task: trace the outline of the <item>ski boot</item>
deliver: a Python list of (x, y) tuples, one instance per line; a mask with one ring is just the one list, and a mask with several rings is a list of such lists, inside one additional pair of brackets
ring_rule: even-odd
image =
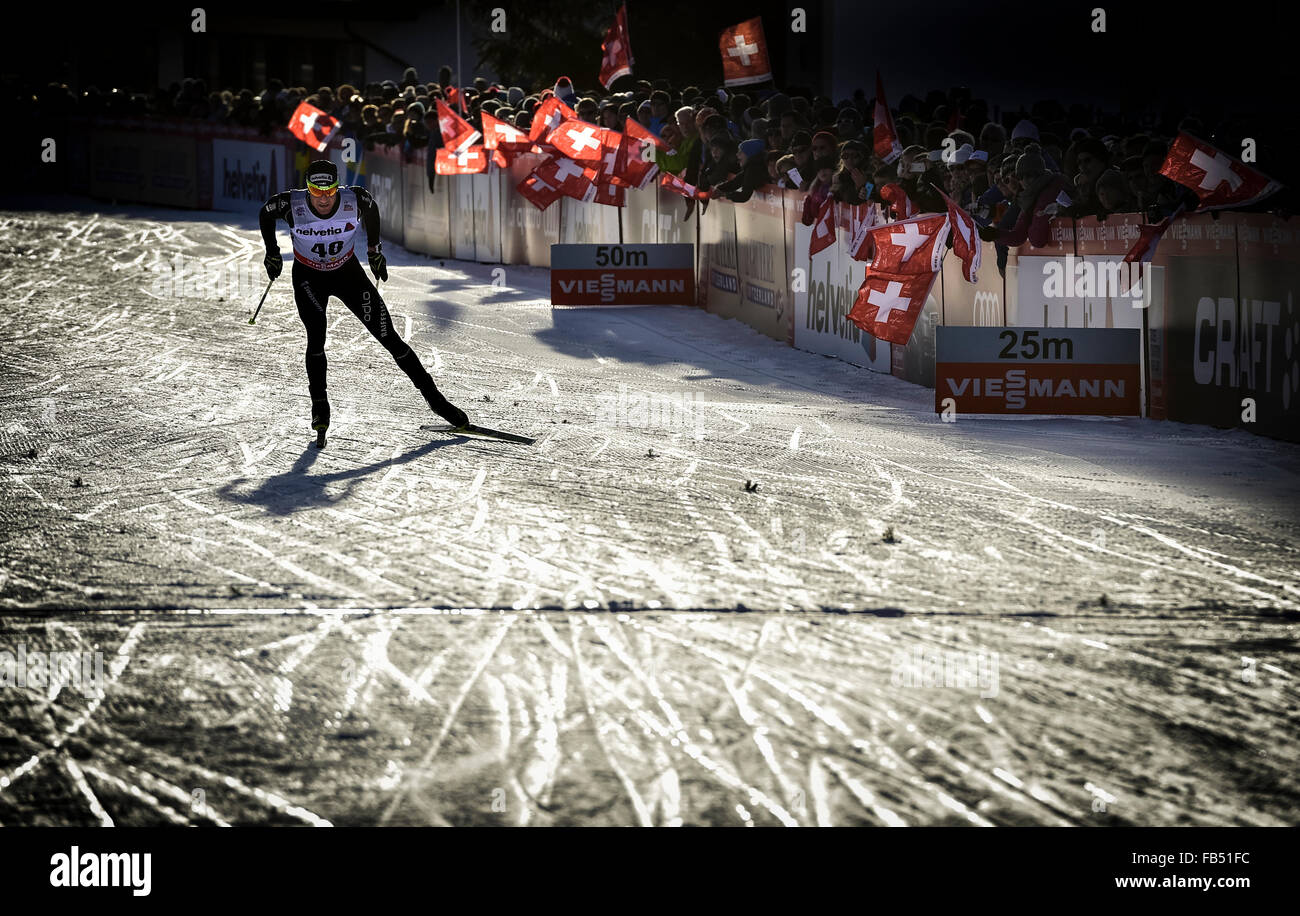
[(328, 401), (324, 399), (313, 399), (312, 406), (311, 428), (317, 432), (316, 447), (323, 448), (325, 444), (326, 434), (330, 420), (330, 407)]
[(468, 425), (469, 421), (466, 413), (448, 401), (435, 385), (431, 385), (423, 393), (426, 400), (432, 410), (448, 422), (455, 429), (460, 429)]

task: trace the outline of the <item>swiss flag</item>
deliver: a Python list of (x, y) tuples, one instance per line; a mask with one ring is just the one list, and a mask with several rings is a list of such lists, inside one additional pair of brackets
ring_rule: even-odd
[(439, 175), (459, 175), (476, 174), (484, 172), (487, 166), (487, 155), (483, 146), (470, 146), (460, 150), (453, 150), (442, 148), (436, 150), (435, 173)]
[(850, 208), (850, 223), (851, 229), (849, 249), (850, 256), (855, 260), (868, 261), (875, 255), (870, 229), (885, 223), (879, 204), (872, 203), (855, 205)]
[(708, 200), (709, 196), (707, 191), (702, 191), (675, 175), (664, 173), (660, 179), (660, 185), (666, 189), (688, 199)]
[(953, 251), (961, 259), (964, 277), (970, 282), (976, 282), (976, 275), (981, 263), (981, 245), (973, 218), (940, 189), (936, 188), (947, 203), (949, 222), (953, 230)]
[(720, 36), (719, 45), (722, 58), (725, 86), (736, 86), (756, 83), (771, 79), (771, 69), (760, 16), (724, 30)]
[(1148, 263), (1152, 261), (1158, 244), (1174, 218), (1178, 217), (1185, 209), (1185, 205), (1181, 205), (1167, 217), (1155, 224), (1142, 224), (1139, 228), (1139, 237), (1122, 261), (1129, 262)]
[(540, 210), (544, 210), (560, 198), (562, 194), (557, 187), (538, 174), (538, 170), (533, 170), (517, 187), (518, 192)]
[(602, 47), (602, 61), (599, 76), (600, 83), (607, 89), (619, 77), (631, 74), (633, 61), (631, 53), (627, 19), (626, 4), (622, 4), (618, 10), (614, 23), (607, 32)]
[(551, 95), (540, 104), (534, 113), (529, 134), (529, 141), (536, 143), (544, 138), (557, 128), (565, 119), (576, 119), (576, 112), (557, 97)]
[(938, 273), (931, 271), (914, 274), (885, 272), (868, 265), (866, 277), (858, 292), (853, 306), (848, 315), (849, 320), (878, 339), (906, 346)]
[(613, 179), (629, 187), (642, 188), (652, 180), (659, 170), (657, 164), (647, 160), (646, 156), (653, 147), (652, 143), (638, 138), (634, 134), (632, 126), (645, 130), (632, 118), (627, 118), (627, 125), (629, 130), (622, 135), (617, 149), (613, 170)]
[(870, 265), (873, 270), (894, 273), (932, 273), (941, 269), (949, 223), (948, 214), (928, 214), (919, 217), (883, 225), (870, 230), (876, 253)]
[(469, 147), (480, 139), (481, 133), (457, 114), (443, 100), (437, 100), (436, 105), (440, 130), (445, 148), (452, 151), (459, 151)]
[(341, 124), (336, 118), (304, 101), (296, 108), (287, 127), (293, 135), (319, 152), (326, 148), (330, 136)]
[(563, 195), (579, 200), (589, 200), (594, 193), (594, 183), (598, 173), (595, 168), (585, 168), (579, 163), (565, 157), (551, 157), (536, 168), (532, 174), (540, 177)]
[(809, 254), (810, 258), (834, 243), (837, 237), (836, 226), (835, 202), (834, 198), (828, 195), (824, 202), (812, 227), (809, 248)]
[(886, 163), (891, 163), (901, 155), (902, 147), (884, 93), (883, 81), (878, 70), (874, 116), (873, 145), (874, 153)]
[(465, 103), (463, 95), (459, 89), (454, 86), (447, 86), (444, 91), (448, 101), (459, 108), (462, 113), (465, 111)]
[(527, 152), (532, 146), (527, 134), (505, 121), (497, 118), (484, 110), (481, 114), (484, 134), (483, 139), (483, 146), (489, 150), (500, 150), (508, 152)]
[(1249, 205), (1278, 191), (1282, 185), (1209, 144), (1184, 132), (1180, 132), (1160, 169), (1160, 173), (1180, 184), (1192, 189), (1200, 199), (1199, 211)]
[(599, 170), (599, 177), (601, 182), (626, 187), (630, 186), (624, 179), (616, 175), (618, 157), (624, 138), (621, 133), (611, 130), (607, 130), (605, 136), (605, 144), (602, 149), (601, 163)]
[(601, 161), (605, 146), (606, 129), (577, 119), (566, 119), (553, 131), (547, 136), (546, 141), (559, 152), (578, 162), (589, 163), (597, 163)]

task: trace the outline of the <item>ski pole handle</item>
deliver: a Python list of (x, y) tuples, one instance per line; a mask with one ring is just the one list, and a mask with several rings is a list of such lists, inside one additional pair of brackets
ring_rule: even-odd
[(272, 278), (269, 282), (253, 315), (248, 322), (250, 325), (254, 324), (258, 313), (260, 313), (260, 310), (273, 283), (275, 278)]

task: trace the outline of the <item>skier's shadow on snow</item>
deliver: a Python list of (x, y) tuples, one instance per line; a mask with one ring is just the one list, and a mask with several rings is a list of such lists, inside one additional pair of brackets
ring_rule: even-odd
[[(239, 478), (228, 482), (217, 488), (215, 495), (230, 502), (261, 506), (268, 514), (284, 516), (302, 509), (330, 505), (340, 502), (350, 496), (354, 487), (368, 475), (416, 460), (437, 449), (463, 443), (465, 438), (450, 438), (443, 440), (431, 440), (396, 457), (382, 460), (347, 470), (323, 474), (308, 473), (322, 452), (313, 443), (308, 445), (289, 470), (267, 478), (250, 490), (241, 489), (249, 478)], [(329, 487), (342, 483), (344, 488), (331, 492)]]

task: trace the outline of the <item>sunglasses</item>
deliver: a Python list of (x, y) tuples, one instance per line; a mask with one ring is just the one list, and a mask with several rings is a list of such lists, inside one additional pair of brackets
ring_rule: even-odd
[(318, 198), (325, 198), (332, 197), (337, 191), (338, 184), (336, 180), (333, 184), (326, 186), (319, 186), (309, 182), (307, 188), (311, 196)]

